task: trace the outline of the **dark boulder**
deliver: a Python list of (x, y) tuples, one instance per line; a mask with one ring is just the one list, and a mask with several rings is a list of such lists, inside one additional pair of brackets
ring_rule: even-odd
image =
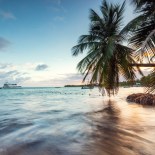
[(155, 105), (155, 94), (151, 94), (147, 93), (148, 94), (142, 93), (138, 93), (136, 94), (132, 94), (127, 97), (127, 101), (132, 102), (139, 103), (137, 104), (150, 105)]

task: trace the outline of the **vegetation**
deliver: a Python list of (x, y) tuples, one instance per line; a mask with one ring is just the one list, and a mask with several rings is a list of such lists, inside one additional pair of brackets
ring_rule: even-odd
[(147, 76), (142, 77), (141, 80), (142, 85), (146, 87), (146, 92), (154, 93), (155, 91), (155, 69)]
[[(91, 76), (90, 84), (98, 83), (100, 87), (105, 87), (107, 91), (108, 95), (117, 93), (119, 86), (119, 76), (121, 75), (128, 81), (133, 81), (135, 78), (135, 70), (132, 66), (128, 65), (135, 62), (132, 56), (134, 50), (122, 44), (125, 40), (124, 35), (121, 30), (123, 15), (125, 4), (119, 5), (109, 4), (104, 0), (100, 8), (100, 10), (102, 15), (100, 17), (92, 8), (90, 11), (90, 27), (89, 34), (80, 36), (79, 40), (77, 45), (72, 48), (72, 52), (73, 56), (77, 56), (78, 54), (83, 53), (87, 49), (87, 56), (80, 61), (77, 66), (78, 70), (84, 75), (84, 81), (88, 75)], [(137, 70), (141, 73), (139, 69)]]
[[(139, 85), (145, 87), (148, 89), (148, 86), (152, 77), (152, 75), (150, 74), (146, 76), (142, 76), (141, 78), (131, 82), (129, 81), (124, 81), (119, 83), (120, 86), (132, 86), (137, 84), (137, 83), (141, 84)], [(150, 88), (151, 90), (151, 87)]]
[(119, 86), (123, 87), (127, 86), (131, 86), (129, 87), (136, 85), (136, 83), (140, 83), (141, 85), (141, 81), (140, 80), (137, 80), (133, 81), (127, 81), (119, 82)]
[[(132, 1), (134, 4), (136, 9), (135, 10), (136, 13), (139, 13), (139, 16), (130, 22), (126, 27), (128, 27), (128, 33), (132, 34), (131, 35), (130, 39), (129, 37), (130, 44), (132, 44), (137, 50), (136, 55), (137, 61), (142, 62), (145, 64), (147, 63), (151, 64), (150, 63), (154, 64), (152, 67), (155, 67), (155, 26), (155, 1), (153, 0), (132, 0)], [(154, 68), (151, 73), (147, 78), (147, 82), (145, 84), (147, 92), (155, 92), (155, 68)]]
[(90, 86), (98, 86), (96, 85), (86, 84), (88, 85), (66, 85), (63, 87), (79, 87), (88, 86), (92, 87)]
[(132, 44), (138, 49), (137, 54), (139, 60), (144, 60), (141, 58), (148, 58), (147, 61), (149, 62), (153, 61), (153, 59), (155, 55), (155, 49), (154, 51), (155, 45), (155, 1), (153, 0), (132, 0), (136, 7), (135, 12), (140, 14), (139, 16), (129, 23), (129, 24), (134, 25), (135, 21), (137, 22), (135, 29), (131, 30), (132, 26), (130, 26), (129, 32), (132, 32), (132, 34), (129, 41), (130, 41), (130, 44)]
[[(135, 79), (135, 71), (134, 66), (136, 66), (138, 71), (142, 76), (142, 73), (139, 68), (141, 65), (148, 66), (155, 66), (154, 60), (155, 56), (155, 0), (131, 0), (135, 6), (135, 12), (138, 13), (138, 17), (137, 17), (130, 22), (121, 30), (124, 9), (125, 3), (121, 5), (108, 4), (105, 0), (103, 0), (102, 4), (100, 8), (101, 16), (98, 15), (94, 10), (90, 9), (90, 27), (89, 34), (83, 35), (79, 38), (78, 44), (72, 48), (72, 53), (74, 57), (87, 50), (87, 56), (78, 63), (77, 67), (80, 72), (84, 75), (84, 81), (88, 75), (91, 76), (91, 84), (95, 83), (99, 83), (99, 87), (105, 87), (107, 91), (108, 95), (117, 93), (119, 85), (119, 75), (123, 76), (127, 82), (133, 83)], [(147, 83), (147, 91), (153, 92), (155, 89), (155, 68), (149, 76)], [(129, 41), (132, 48), (123, 45), (123, 41)], [(146, 64), (136, 64), (139, 63), (148, 63)]]

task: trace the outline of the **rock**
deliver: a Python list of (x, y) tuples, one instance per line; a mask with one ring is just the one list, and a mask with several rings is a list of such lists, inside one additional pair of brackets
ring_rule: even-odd
[(136, 94), (132, 94), (127, 97), (127, 101), (132, 102), (139, 103), (137, 104), (150, 105), (155, 105), (155, 94), (151, 94), (147, 93), (148, 94), (142, 93), (138, 93)]

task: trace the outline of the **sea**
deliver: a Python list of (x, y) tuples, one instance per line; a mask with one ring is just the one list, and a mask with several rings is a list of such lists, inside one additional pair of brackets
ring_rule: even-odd
[(139, 105), (135, 103), (128, 103), (126, 100), (127, 95), (140, 92), (144, 92), (144, 88), (137, 87), (125, 88), (120, 88), (118, 95), (110, 98), (105, 95), (102, 96), (97, 87), (91, 90), (72, 87), (62, 87), (58, 88), (33, 88), (11, 89), (0, 89), (0, 155), (155, 155), (155, 107)]

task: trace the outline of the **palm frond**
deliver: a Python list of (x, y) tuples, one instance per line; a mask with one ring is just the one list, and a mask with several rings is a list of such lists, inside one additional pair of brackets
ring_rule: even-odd
[(122, 34), (127, 35), (131, 35), (138, 26), (141, 25), (142, 21), (144, 20), (144, 16), (142, 15), (141, 15), (137, 17), (132, 20), (121, 30), (120, 34), (121, 34), (124, 35)]
[(96, 42), (85, 42), (87, 43), (82, 43), (77, 45), (72, 48), (72, 54), (73, 56), (77, 56), (78, 54), (83, 53), (84, 50), (88, 49), (93, 47), (94, 49), (98, 49), (96, 48), (100, 45), (97, 45), (100, 43)]
[[(136, 8), (135, 12), (140, 13), (140, 15), (128, 24), (126, 29), (130, 31), (131, 33), (130, 28), (132, 31), (132, 35), (129, 40), (131, 45), (137, 48), (137, 59), (141, 61), (147, 59), (148, 62), (151, 62), (155, 56), (155, 43), (154, 39), (155, 29), (155, 1), (153, 0), (132, 0), (132, 1), (136, 7)], [(134, 24), (138, 25), (132, 29), (132, 25), (136, 25)], [(138, 20), (138, 24), (137, 22)]]
[(150, 75), (149, 73), (149, 79), (145, 86), (146, 92), (149, 93), (155, 93), (155, 67), (151, 73)]

